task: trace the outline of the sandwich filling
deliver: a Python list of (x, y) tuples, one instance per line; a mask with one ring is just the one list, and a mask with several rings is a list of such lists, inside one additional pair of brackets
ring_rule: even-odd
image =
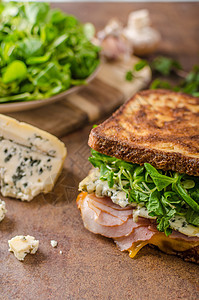
[[(95, 196), (95, 202), (105, 201), (109, 201), (109, 208), (112, 204), (116, 210), (128, 214), (129, 209), (132, 213), (123, 224), (119, 216), (121, 223), (113, 226), (124, 226), (128, 219), (136, 226), (136, 230), (131, 230), (123, 235), (118, 237), (110, 234), (108, 237), (113, 237), (116, 243), (121, 250), (128, 250), (133, 257), (146, 243), (146, 236), (148, 236), (147, 241), (150, 240), (152, 244), (156, 245), (162, 250), (168, 253), (170, 243), (176, 247), (176, 251), (185, 251), (190, 248), (195, 247), (199, 245), (199, 178), (195, 176), (190, 176), (172, 171), (157, 170), (151, 165), (146, 163), (142, 166), (111, 157), (92, 150), (92, 156), (88, 159), (94, 167), (86, 178), (79, 184), (79, 190), (84, 192), (78, 200), (78, 204), (83, 216), (83, 211), (80, 202), (82, 203), (83, 195), (88, 203), (94, 201), (88, 200), (89, 194)], [(114, 219), (114, 213), (107, 212), (102, 218), (106, 218)], [(139, 238), (135, 239), (135, 234), (137, 230), (136, 236), (139, 236), (139, 229), (142, 236), (144, 234), (145, 238)], [(130, 247), (123, 247), (122, 244), (127, 242), (128, 237)], [(107, 235), (97, 231), (93, 231), (87, 224), (86, 226), (89, 230), (107, 236)], [(137, 226), (144, 221), (146, 226)], [(92, 203), (88, 207), (100, 206)], [(99, 213), (101, 206), (97, 208)], [(139, 228), (142, 227), (142, 232)]]

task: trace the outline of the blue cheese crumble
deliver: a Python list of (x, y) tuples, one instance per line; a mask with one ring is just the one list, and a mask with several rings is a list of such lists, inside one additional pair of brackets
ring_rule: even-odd
[(28, 253), (33, 254), (35, 254), (38, 249), (39, 245), (39, 241), (37, 240), (32, 236), (27, 235), (27, 236), (26, 236), (21, 235), (13, 237), (11, 240), (8, 241), (9, 247), (9, 251), (14, 253), (14, 255), (18, 260), (23, 261), (25, 257)]
[(128, 198), (126, 197), (126, 193), (120, 188), (119, 184), (114, 184), (112, 188), (109, 188), (107, 181), (103, 181), (99, 179), (100, 175), (99, 169), (95, 168), (97, 169), (92, 169), (88, 176), (83, 180), (80, 182), (79, 186), (79, 190), (81, 191), (85, 191), (89, 193), (95, 193), (97, 197), (101, 197), (105, 196), (110, 197), (112, 201), (116, 204), (120, 205), (122, 207), (129, 205)]

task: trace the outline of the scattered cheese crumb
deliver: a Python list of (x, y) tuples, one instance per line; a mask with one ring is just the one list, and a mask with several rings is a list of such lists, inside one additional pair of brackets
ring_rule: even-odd
[(50, 242), (52, 247), (55, 247), (53, 248), (57, 247), (58, 242), (54, 240), (50, 240), (52, 241)]
[(12, 251), (17, 259), (21, 261), (24, 260), (25, 256), (29, 253), (31, 254), (35, 254), (37, 250), (39, 245), (39, 241), (37, 240), (32, 236), (26, 235), (28, 236), (19, 235), (21, 236), (16, 236), (12, 238), (12, 239), (8, 241), (9, 247), (9, 251)]
[(61, 249), (59, 253), (62, 254), (63, 252), (62, 253)]
[(0, 199), (0, 222), (3, 220), (7, 211), (5, 206), (5, 202)]

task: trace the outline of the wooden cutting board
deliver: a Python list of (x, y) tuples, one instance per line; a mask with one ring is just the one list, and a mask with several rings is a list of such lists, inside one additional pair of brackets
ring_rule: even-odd
[(93, 122), (111, 113), (135, 93), (147, 86), (151, 78), (151, 73), (149, 68), (145, 67), (133, 81), (129, 82), (125, 80), (126, 71), (130, 70), (138, 60), (135, 56), (123, 62), (102, 63), (95, 79), (79, 92), (70, 95), (58, 102), (32, 110), (19, 112), (9, 113), (8, 115), (17, 119), (31, 124), (49, 132), (59, 137), (63, 136), (68, 133), (82, 127), (90, 122)]

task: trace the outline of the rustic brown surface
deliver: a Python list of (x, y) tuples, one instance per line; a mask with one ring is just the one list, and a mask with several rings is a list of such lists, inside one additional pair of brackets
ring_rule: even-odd
[[(87, 158), (89, 154), (89, 149), (87, 145), (87, 139), (91, 126), (63, 138), (68, 148), (68, 154), (63, 172), (53, 192), (45, 196), (41, 195), (37, 197), (30, 203), (24, 203), (17, 200), (5, 199), (8, 211), (6, 218), (0, 224), (0, 237), (1, 241), (0, 252), (0, 299), (116, 299), (199, 299), (199, 266), (184, 262), (178, 258), (164, 254), (157, 250), (146, 247), (138, 255), (136, 259), (130, 259), (126, 253), (121, 253), (110, 240), (92, 234), (83, 228), (81, 218), (75, 204), (78, 183), (86, 174), (90, 167)], [(75, 14), (84, 21), (92, 21), (101, 28), (111, 15), (119, 15), (123, 21), (130, 10), (146, 7), (150, 8), (154, 24), (159, 27), (165, 40), (160, 48), (162, 52), (173, 54), (182, 59), (183, 63), (188, 67), (198, 62), (198, 14), (199, 4), (184, 3), (180, 4), (134, 4), (65, 4), (59, 5), (67, 11)], [(23, 263), (16, 260), (12, 253), (8, 252), (7, 240), (17, 234), (31, 234), (40, 240), (39, 251), (34, 255), (28, 255)], [(50, 245), (50, 239), (58, 240), (58, 247), (53, 249)], [(61, 249), (64, 254), (58, 254)]]

